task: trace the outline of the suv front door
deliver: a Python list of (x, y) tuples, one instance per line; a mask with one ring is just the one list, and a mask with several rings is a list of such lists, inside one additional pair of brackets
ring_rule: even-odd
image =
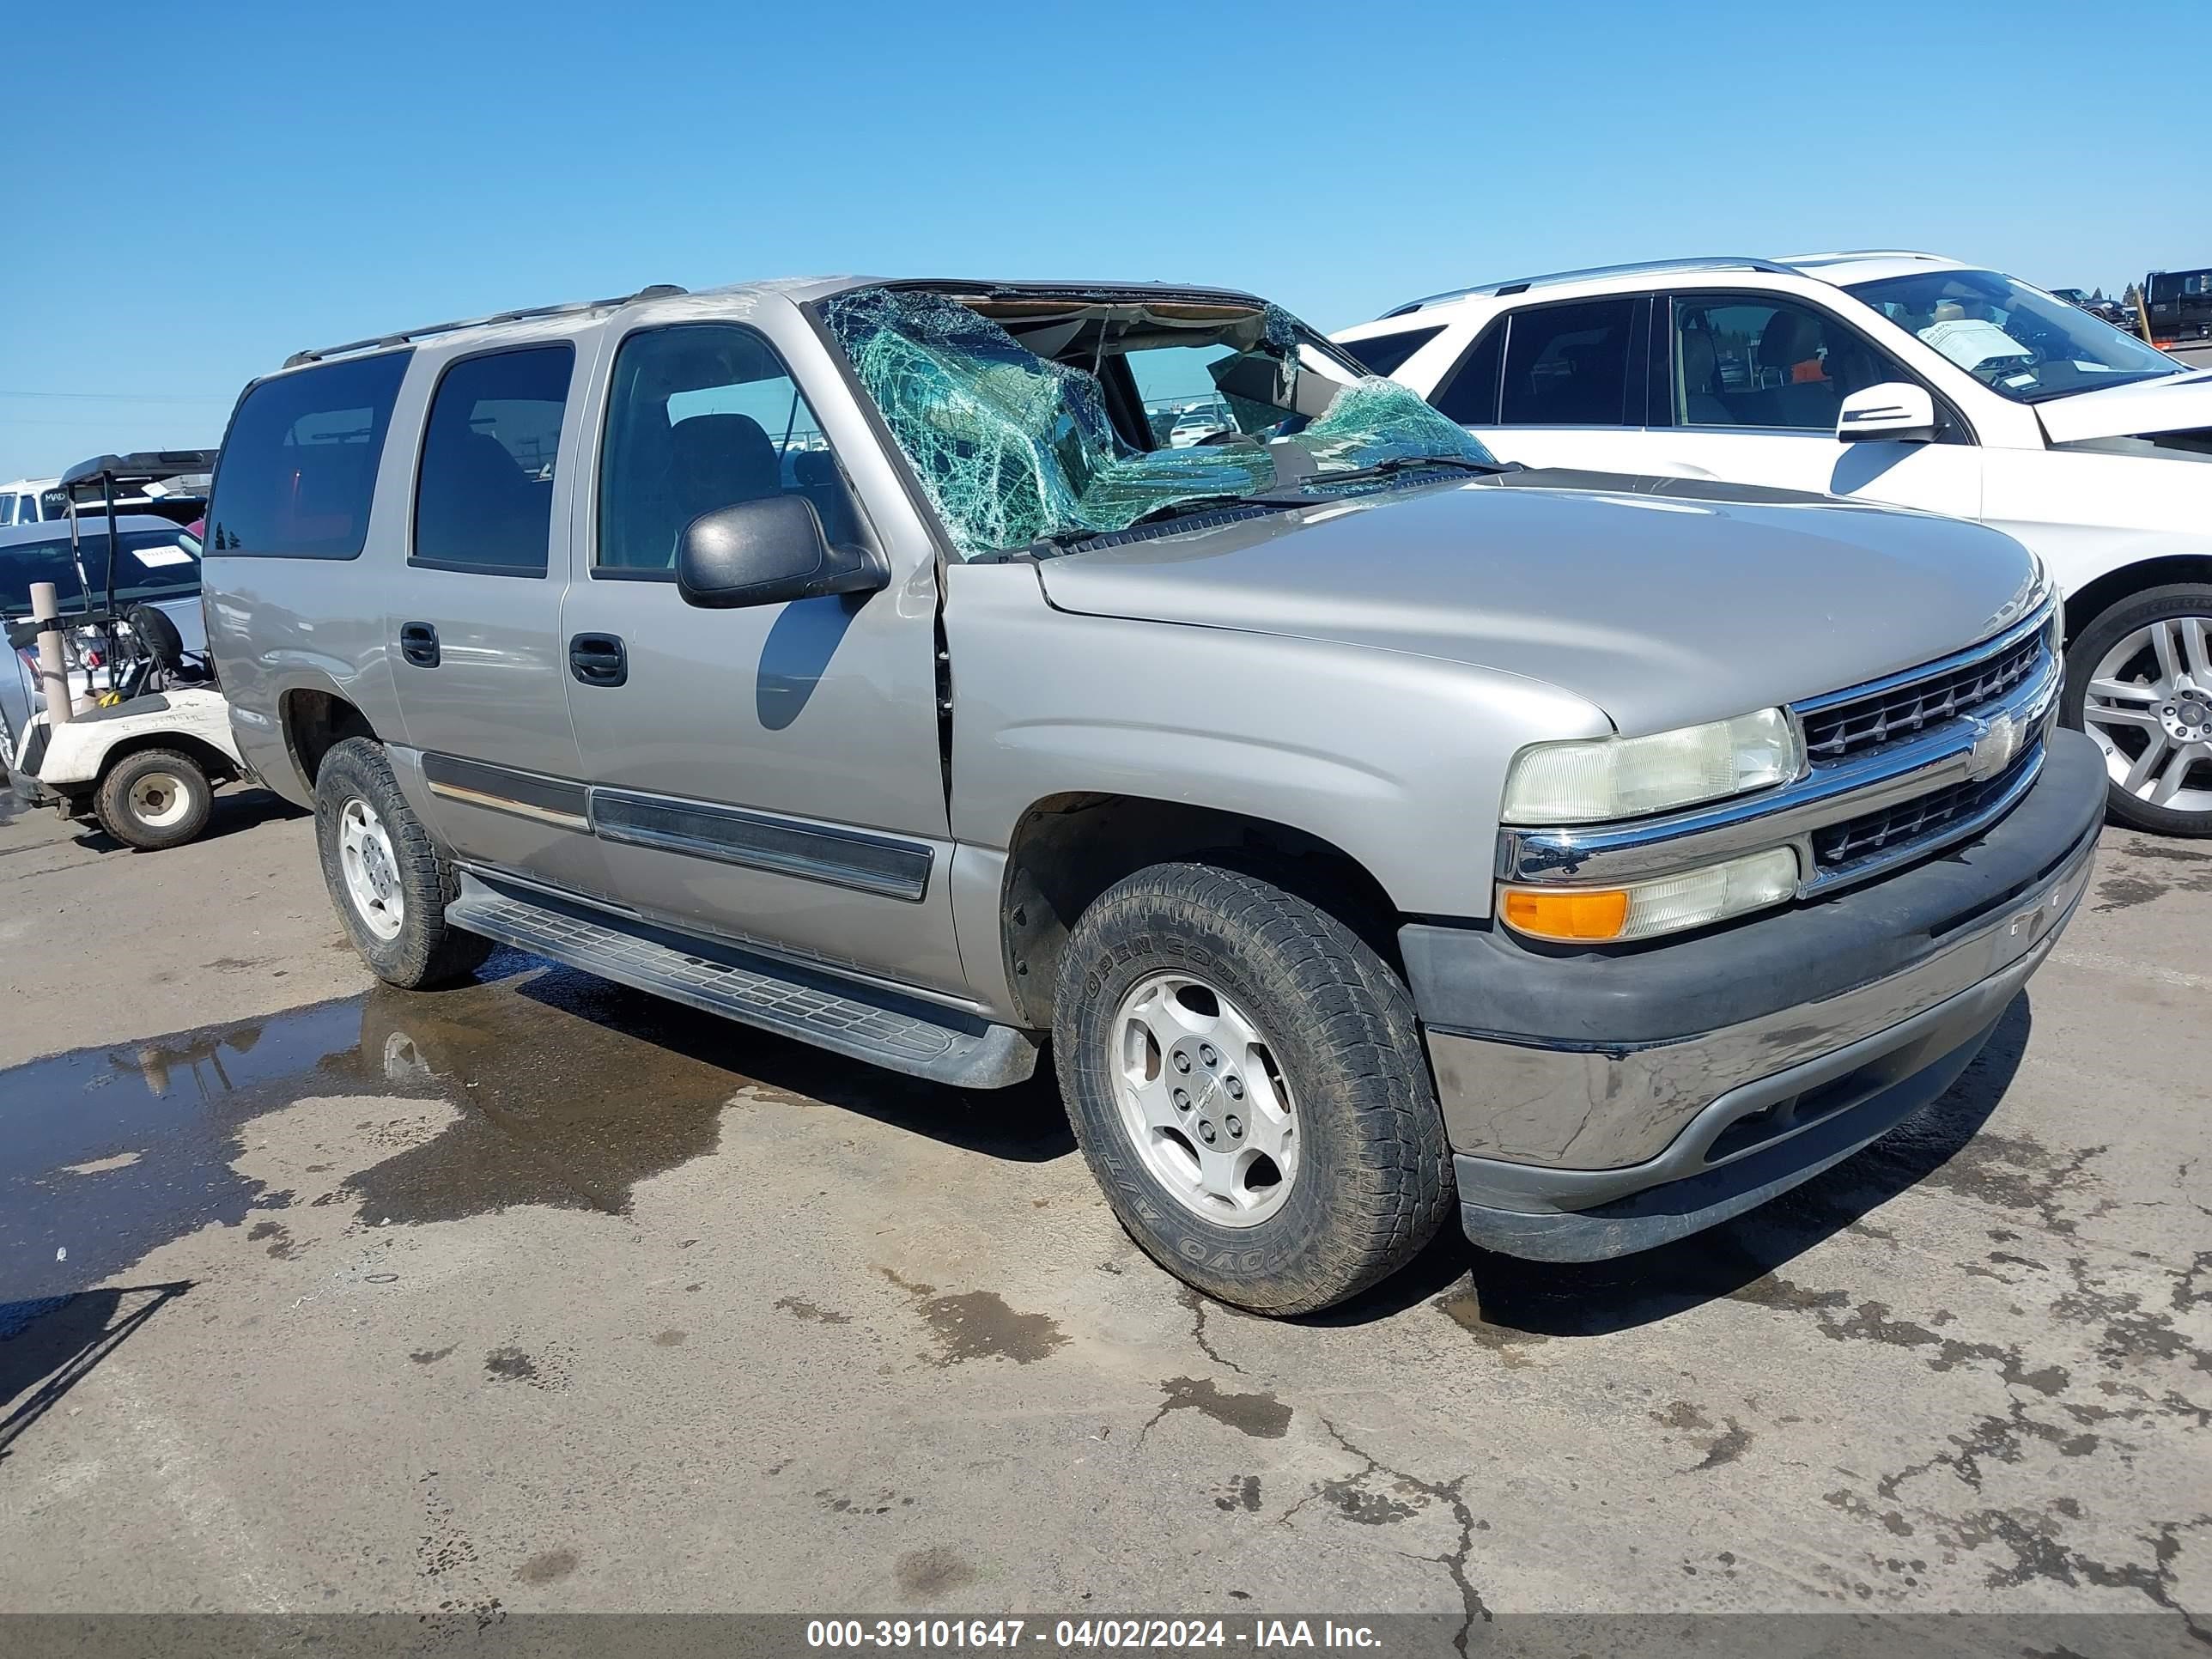
[(1653, 325), (1662, 346), (1653, 353), (1651, 408), (1642, 470), (1821, 493), (1973, 518), (1982, 511), (1982, 455), (1957, 417), (1937, 398), (1942, 434), (1936, 442), (1837, 439), (1837, 418), (1844, 397), (1877, 384), (1916, 379), (1893, 358), (1835, 315), (1810, 303), (1774, 294), (1687, 291), (1657, 297)]
[[(577, 578), (564, 605), (568, 702), (598, 833), (617, 893), (647, 916), (851, 969), (857, 962), (893, 965), (901, 982), (958, 995), (963, 989), (948, 895), (951, 848), (939, 737), (934, 555), (926, 546), (887, 546), (862, 510), (836, 451), (872, 441), (821, 347), (791, 309), (782, 348), (751, 323), (711, 321), (635, 328), (615, 341), (592, 403), (601, 438), (589, 505), (576, 516)], [(888, 590), (750, 608), (702, 609), (686, 605), (674, 581), (677, 541), (691, 520), (716, 508), (781, 493), (809, 500), (832, 543), (875, 544), (892, 568)], [(786, 350), (815, 364), (820, 395), (808, 396), (787, 365)]]

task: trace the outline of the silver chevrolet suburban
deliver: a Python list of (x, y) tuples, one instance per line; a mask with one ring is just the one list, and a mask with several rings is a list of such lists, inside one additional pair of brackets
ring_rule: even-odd
[[(2099, 751), (2051, 720), (2060, 677), (2057, 600), (2017, 543), (1976, 525), (1738, 487), (1520, 471), (1278, 308), (1239, 292), (1148, 285), (844, 279), (641, 294), (384, 336), (299, 356), (243, 392), (222, 449), (204, 546), (209, 635), (247, 763), (314, 813), (324, 872), (349, 935), (383, 979), (422, 988), (467, 975), (496, 940), (875, 1064), (970, 1089), (1016, 1084), (1049, 1048), (1074, 1132), (1121, 1224), (1161, 1264), (1212, 1296), (1273, 1315), (1317, 1310), (1373, 1284), (1414, 1255), (1455, 1206), (1471, 1238), (1533, 1259), (1589, 1260), (1653, 1246), (1737, 1214), (1847, 1157), (1948, 1089), (2057, 939), (2086, 884), (2105, 794)], [(1178, 448), (1165, 435), (1201, 406), (1221, 428)]]

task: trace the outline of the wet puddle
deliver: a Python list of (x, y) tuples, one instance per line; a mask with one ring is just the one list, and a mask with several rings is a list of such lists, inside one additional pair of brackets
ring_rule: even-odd
[[(970, 1095), (863, 1065), (514, 952), (501, 951), (473, 984), (440, 993), (373, 992), (252, 1020), (39, 1060), (0, 1073), (0, 1304), (86, 1288), (122, 1270), (155, 1247), (209, 1222), (242, 1224), (276, 1255), (288, 1249), (286, 1231), (268, 1214), (296, 1203), (340, 1201), (371, 1224), (445, 1221), (524, 1204), (625, 1212), (635, 1183), (717, 1149), (722, 1107), (749, 1084), (1014, 1163), (1073, 1156), (1073, 1143), (1047, 1075), (1024, 1087)], [(374, 1101), (446, 1101), (458, 1115), (435, 1135), (356, 1168), (315, 1170), (313, 1194), (275, 1189), (234, 1168), (253, 1120), (305, 1099), (362, 1097), (371, 1141), (384, 1121)]]
[(210, 1221), (236, 1224), (295, 1200), (231, 1167), (252, 1120), (306, 1098), (334, 1096), (450, 1102), (459, 1115), (435, 1137), (358, 1170), (332, 1170), (325, 1178), (362, 1218), (377, 1223), (444, 1220), (522, 1204), (623, 1212), (636, 1182), (715, 1150), (721, 1106), (751, 1079), (715, 1059), (758, 1041), (723, 1022), (524, 957), (495, 958), (489, 981), (435, 994), (378, 991), (268, 1017), (126, 1045), (78, 1050), (0, 1072), (0, 1304), (83, 1288), (121, 1270), (156, 1246)]

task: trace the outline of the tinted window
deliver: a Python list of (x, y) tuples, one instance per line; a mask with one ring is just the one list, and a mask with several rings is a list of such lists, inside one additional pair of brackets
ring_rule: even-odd
[(1629, 297), (1540, 307), (1513, 314), (1507, 342), (1499, 420), (1501, 424), (1628, 425), (1627, 395), (1636, 300)]
[(1390, 376), (1414, 354), (1443, 331), (1442, 325), (1339, 343), (1340, 346), (1373, 374)]
[(441, 377), (429, 408), (417, 477), (411, 559), (416, 562), (504, 574), (543, 574), (547, 568), (555, 467), (574, 358), (573, 347), (561, 344), (485, 355), (455, 362)]
[(348, 559), (359, 556), (368, 532), (371, 495), (395, 398), (410, 355), (401, 351), (307, 368), (264, 380), (246, 392), (234, 416), (222, 447), (210, 513), (209, 546), (221, 554)]
[[(93, 518), (79, 526), (83, 580), (82, 586), (65, 532), (58, 537), (0, 548), (0, 613), (10, 617), (27, 616), (31, 609), (29, 589), (33, 582), (54, 582), (64, 613), (82, 611), (88, 588), (96, 605), (104, 601), (107, 575), (108, 545), (104, 518)], [(164, 531), (125, 531), (117, 539), (114, 574), (118, 606), (141, 599), (169, 598), (198, 591), (202, 582), (197, 543), (189, 533), (174, 528)]]
[(2153, 273), (2148, 283), (2150, 302), (2155, 306), (2165, 306), (2185, 295), (2197, 298), (2212, 296), (2212, 270)]
[(1464, 425), (1493, 425), (1497, 419), (1499, 378), (1508, 325), (1501, 320), (1492, 325), (1432, 395), (1431, 401), (1444, 416)]
[(602, 455), (595, 565), (607, 570), (673, 572), (678, 538), (692, 520), (720, 507), (781, 494), (799, 494), (813, 503), (833, 544), (861, 540), (860, 525), (841, 466), (803, 394), (766, 340), (752, 330), (734, 325), (702, 324), (647, 331), (628, 337), (617, 355), (611, 386), (607, 432)]
[(1838, 319), (1812, 306), (1765, 298), (1677, 296), (1673, 306), (1674, 421), (1681, 425), (1779, 428), (1833, 433), (1844, 396), (1878, 383), (1905, 378), (1904, 371)]
[(0, 496), (0, 527), (12, 526), (15, 521), (15, 498), (12, 496)]

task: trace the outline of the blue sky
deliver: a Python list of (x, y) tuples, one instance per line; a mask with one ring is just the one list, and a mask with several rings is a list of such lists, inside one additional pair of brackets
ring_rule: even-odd
[[(1679, 255), (1877, 246), (1933, 247), (2054, 284), (2115, 287), (2151, 267), (2212, 264), (2212, 232), (2197, 181), (2205, 97), (2167, 64), (2179, 41), (2202, 39), (2205, 0), (2149, 0), (2122, 10), (2033, 0), (1911, 6), (1311, 3), (959, 7), (860, 1), (711, 5), (311, 6), (238, 0), (204, 11), (25, 1), (13, 24), (3, 156), (16, 204), (0, 276), (0, 478), (47, 472), (101, 450), (215, 442), (240, 385), (297, 349), (447, 317), (637, 288), (824, 271), (1173, 278), (1255, 288), (1330, 329), (1441, 287), (1583, 264)], [(96, 64), (103, 29), (123, 59), (112, 85)]]

